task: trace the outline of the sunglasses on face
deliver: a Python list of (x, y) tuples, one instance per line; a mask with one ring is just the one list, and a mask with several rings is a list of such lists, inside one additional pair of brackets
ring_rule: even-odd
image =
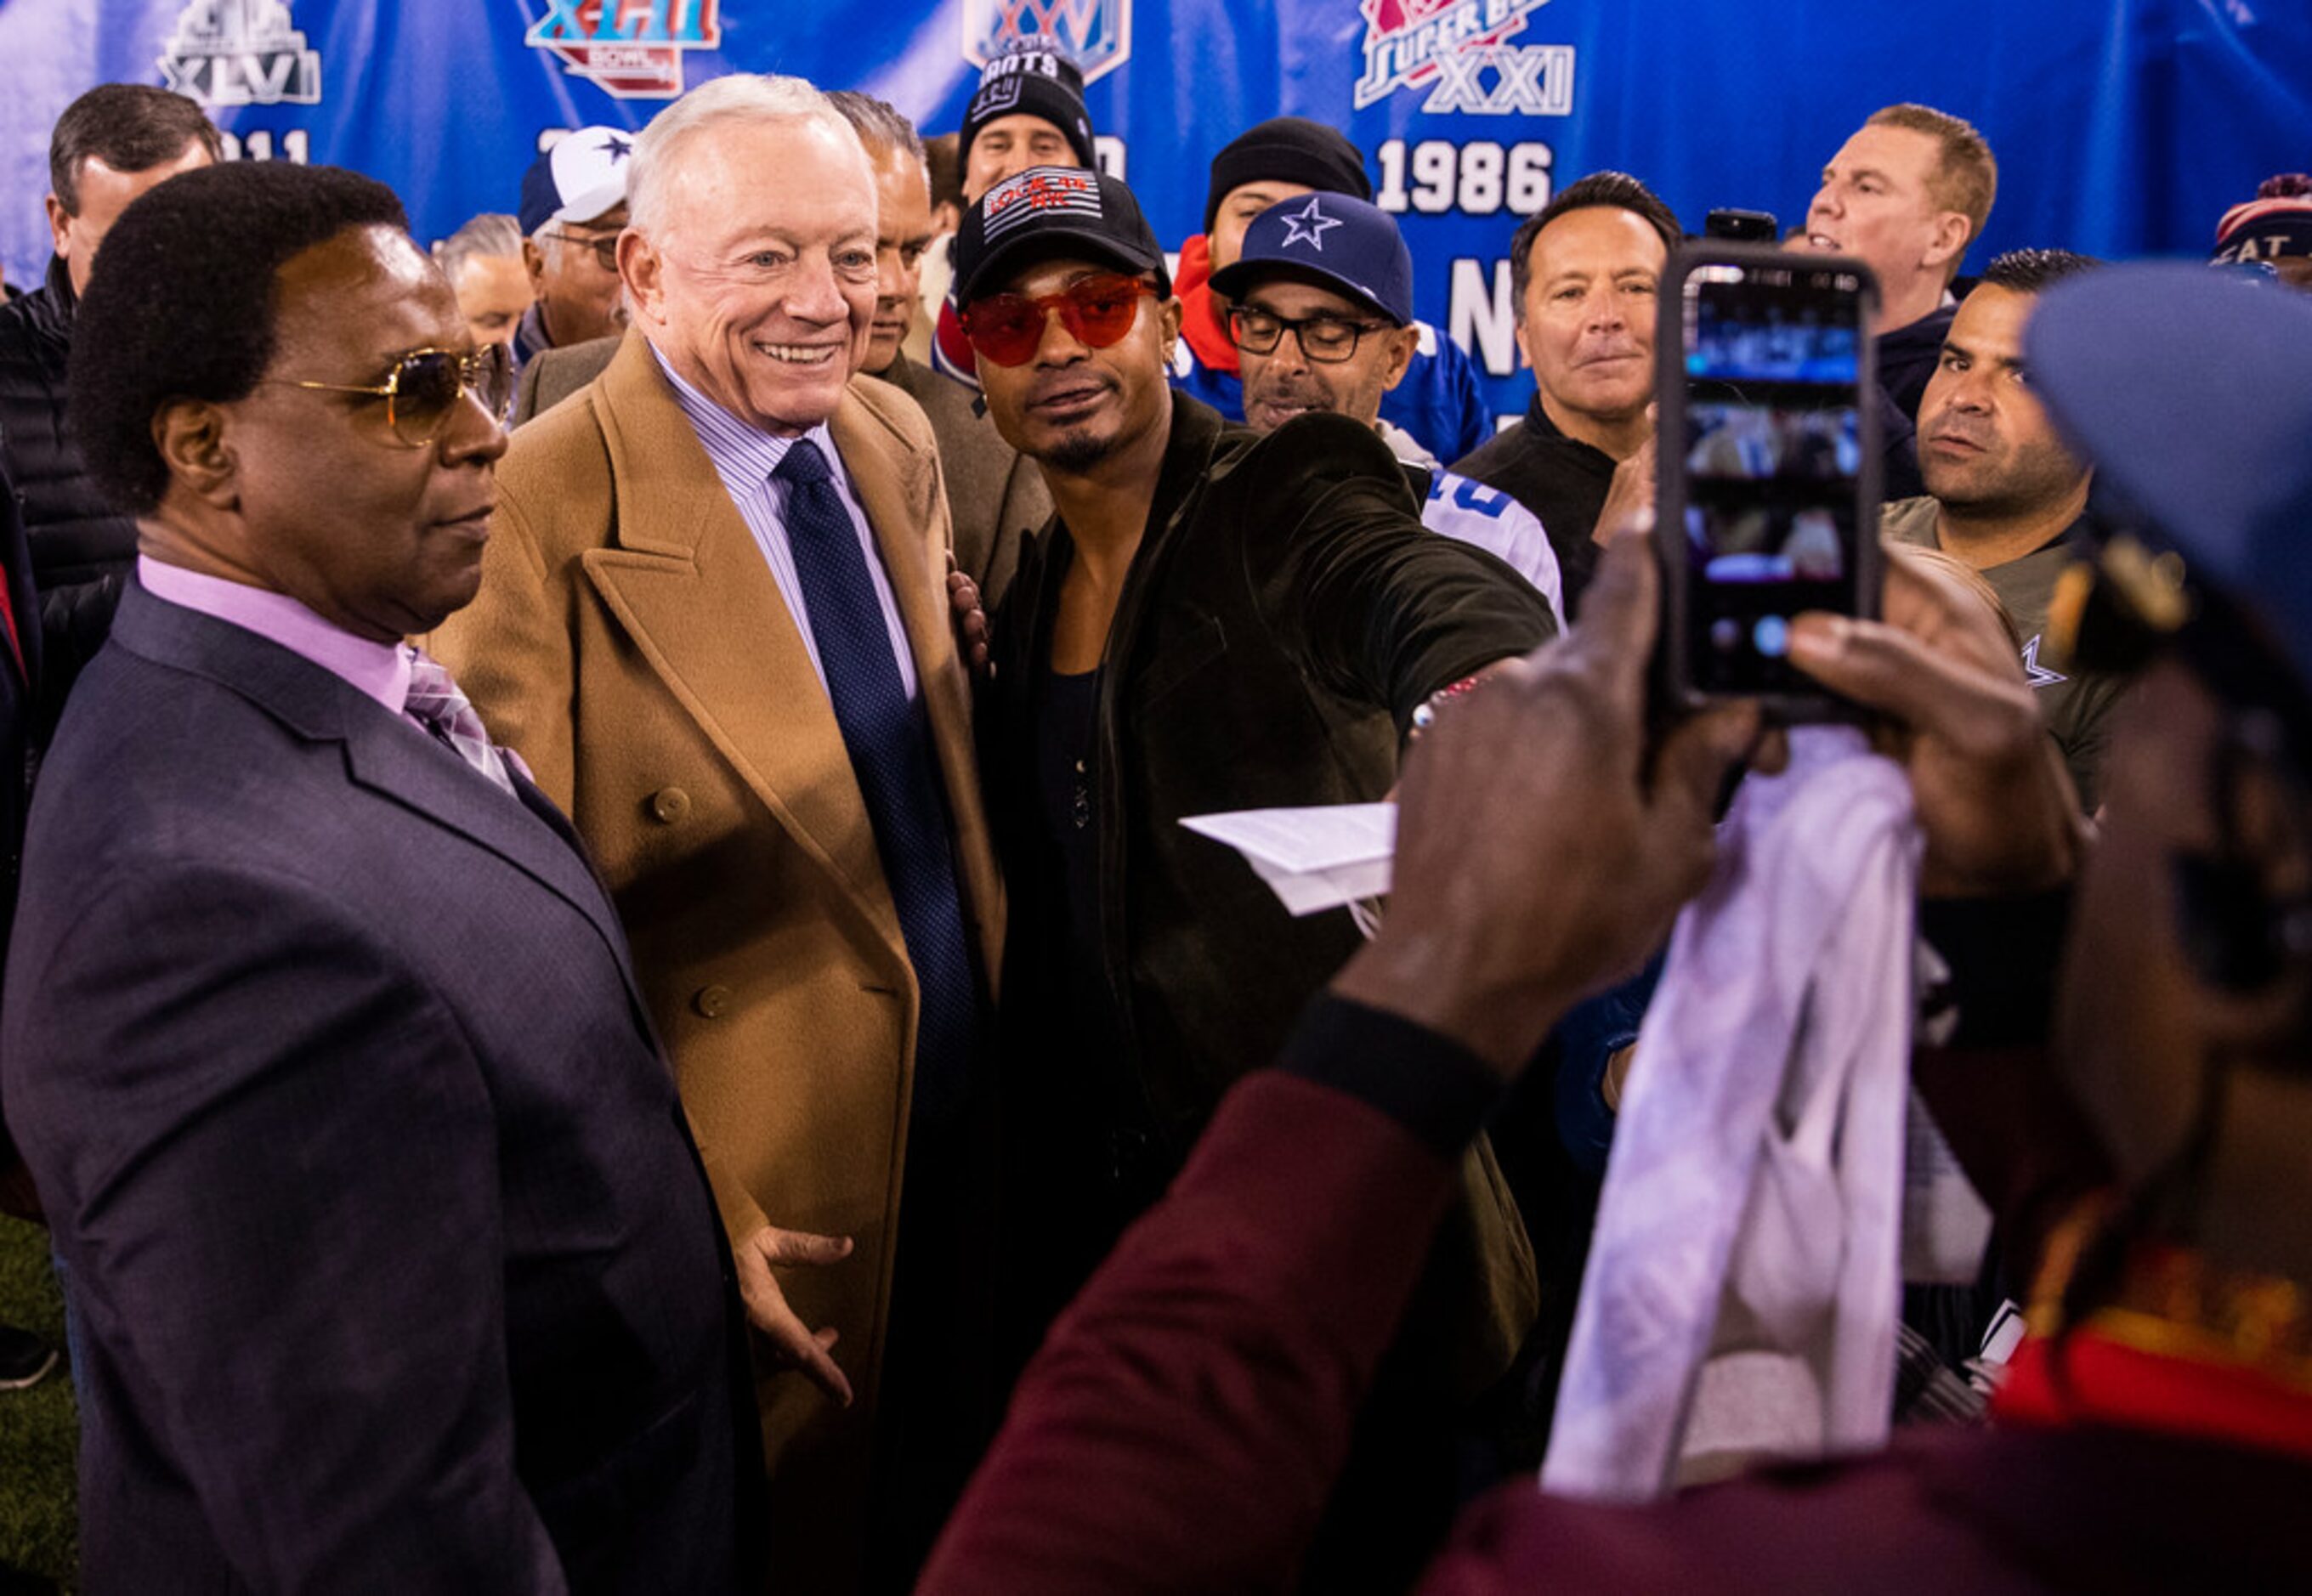
[(1127, 335), (1135, 321), (1139, 299), (1158, 297), (1153, 283), (1118, 274), (1103, 274), (1082, 279), (1060, 292), (1034, 298), (1005, 292), (976, 301), (962, 311), (961, 320), (968, 338), (976, 352), (999, 366), (1014, 367), (1029, 362), (1040, 346), (1050, 314), (1056, 311), (1071, 336), (1088, 349), (1112, 347)]
[(400, 441), (416, 449), (432, 444), (465, 393), (473, 393), (495, 423), (505, 417), (513, 395), (514, 375), (510, 353), (504, 344), (491, 341), (466, 353), (429, 347), (407, 353), (396, 359), (382, 385), (347, 385), (290, 379), (270, 379), (304, 389), (369, 396), (385, 400), (388, 423)]
[(1384, 330), (1384, 323), (1350, 321), (1329, 314), (1292, 319), (1254, 307), (1238, 306), (1231, 309), (1229, 318), (1230, 337), (1236, 347), (1248, 353), (1267, 354), (1277, 348), (1285, 331), (1294, 335), (1308, 360), (1329, 364), (1351, 360), (1363, 335)]
[(616, 275), (618, 270), (617, 249), (619, 234), (589, 236), (562, 231), (556, 231), (543, 235), (590, 251), (602, 271)]

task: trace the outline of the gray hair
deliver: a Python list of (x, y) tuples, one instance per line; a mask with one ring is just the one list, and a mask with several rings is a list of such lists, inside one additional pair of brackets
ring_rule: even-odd
[(741, 121), (786, 120), (821, 124), (858, 144), (853, 126), (822, 91), (801, 77), (770, 74), (734, 74), (713, 79), (687, 93), (654, 117), (636, 140), (628, 168), (626, 189), (631, 228), (652, 236), (663, 226), (667, 188), (681, 147), (694, 134), (716, 124)]
[(871, 154), (898, 153), (910, 156), (918, 165), (925, 162), (924, 145), (916, 126), (890, 103), (857, 91), (828, 91), (826, 98), (850, 124)]
[(521, 257), (521, 240), (516, 217), (501, 214), (481, 214), (470, 219), (445, 239), (434, 242), (430, 253), (453, 283), (467, 262), (476, 258), (507, 257), (519, 260)]

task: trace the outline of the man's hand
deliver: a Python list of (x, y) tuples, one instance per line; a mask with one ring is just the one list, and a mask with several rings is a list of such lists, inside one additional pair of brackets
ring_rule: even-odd
[(1817, 614), (1799, 616), (1791, 631), (1792, 663), (1845, 696), (1892, 716), (1897, 724), (1889, 751), (1906, 769), (1927, 844), (1921, 889), (1928, 897), (1994, 895), (2045, 890), (2071, 878), (2085, 839), (2077, 801), (2008, 637), (1982, 601), (1949, 573), (1891, 550), (1883, 623)]
[(975, 581), (957, 568), (951, 549), (947, 555), (947, 586), (957, 646), (969, 673), (976, 676), (991, 675), (988, 622)]
[(768, 1340), (780, 1365), (799, 1368), (828, 1396), (847, 1408), (854, 1399), (850, 1383), (829, 1353), (839, 1333), (830, 1327), (813, 1332), (791, 1309), (773, 1271), (775, 1266), (827, 1265), (848, 1256), (854, 1248), (851, 1239), (785, 1230), (766, 1225), (733, 1248), (741, 1295), (749, 1321)]
[(1656, 412), (1651, 404), (1648, 408), (1649, 434), (1638, 450), (1618, 463), (1609, 482), (1607, 493), (1593, 527), (1592, 539), (1601, 545), (1608, 545), (1625, 531), (1651, 528), (1656, 503), (1658, 431), (1650, 429)]
[(1578, 624), (1566, 637), (1488, 676), (1482, 686), (1446, 706), (1409, 757), (1403, 775), (1392, 891), (1380, 933), (1336, 978), (1339, 996), (1399, 1014), (1460, 1042), (1508, 1077), (1523, 1067), (1550, 1026), (1580, 998), (1629, 972), (1662, 943), (1677, 908), (1706, 883), (1712, 864), (1714, 796), (1758, 736), (1756, 706), (1733, 705), (1688, 720), (1650, 752), (1644, 728), (1646, 666), (1657, 624), (1655, 559), (1647, 538), (1627, 537), (1607, 546)]

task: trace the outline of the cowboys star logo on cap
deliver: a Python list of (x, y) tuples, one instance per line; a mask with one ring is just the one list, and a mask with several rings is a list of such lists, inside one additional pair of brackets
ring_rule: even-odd
[(1284, 216), (1287, 231), (1279, 247), (1287, 248), (1304, 242), (1320, 253), (1323, 249), (1323, 233), (1328, 230), (1342, 224), (1337, 219), (1326, 216), (1320, 210), (1320, 197), (1312, 196), (1305, 207), (1299, 212)]

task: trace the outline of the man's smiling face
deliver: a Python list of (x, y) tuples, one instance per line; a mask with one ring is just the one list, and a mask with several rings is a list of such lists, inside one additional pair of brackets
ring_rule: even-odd
[(849, 129), (816, 119), (786, 118), (718, 122), (694, 134), (679, 147), (655, 237), (630, 231), (622, 241), (621, 265), (639, 318), (652, 344), (682, 377), (730, 412), (777, 436), (797, 436), (832, 416), (849, 379), (866, 358), (877, 294), (877, 188), (867, 155)]

